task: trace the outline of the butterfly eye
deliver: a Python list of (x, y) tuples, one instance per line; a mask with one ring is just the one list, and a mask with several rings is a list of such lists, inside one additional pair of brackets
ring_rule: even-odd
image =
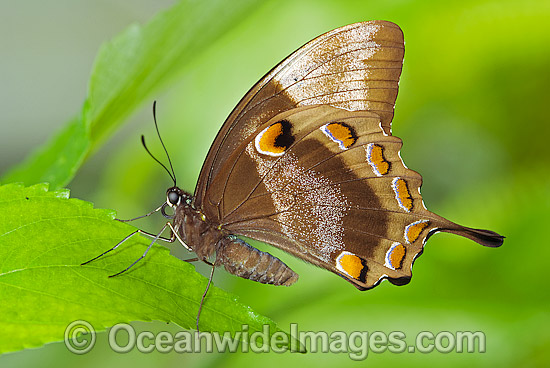
[(170, 191), (167, 195), (167, 199), (169, 204), (172, 205), (178, 205), (180, 198), (179, 194), (178, 193), (174, 191)]

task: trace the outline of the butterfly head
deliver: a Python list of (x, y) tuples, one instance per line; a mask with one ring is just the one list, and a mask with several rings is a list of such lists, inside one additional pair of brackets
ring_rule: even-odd
[(167, 190), (166, 195), (167, 201), (166, 199), (166, 204), (172, 208), (176, 208), (182, 204), (187, 205), (191, 205), (192, 200), (192, 196), (175, 185)]

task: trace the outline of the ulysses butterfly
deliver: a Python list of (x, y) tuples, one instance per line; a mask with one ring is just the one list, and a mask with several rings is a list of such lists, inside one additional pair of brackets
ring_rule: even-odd
[[(166, 202), (147, 216), (160, 210), (170, 220), (157, 235), (137, 230), (104, 254), (113, 250), (132, 235), (139, 233), (155, 238), (146, 252), (135, 263), (142, 259), (156, 240), (179, 241), (200, 260), (212, 265), (210, 284), (215, 267), (223, 265), (229, 273), (261, 283), (287, 286), (296, 282), (299, 276), (278, 258), (254, 248), (237, 236), (255, 239), (275, 246), (303, 260), (339, 275), (360, 290), (372, 289), (385, 279), (402, 286), (410, 281), (413, 262), (422, 252), (426, 239), (440, 231), (461, 235), (487, 247), (500, 247), (504, 237), (492, 231), (469, 228), (454, 223), (427, 210), (420, 195), (421, 174), (407, 168), (400, 157), (401, 140), (391, 134), (391, 127), (404, 53), (403, 33), (396, 24), (386, 21), (368, 21), (345, 26), (321, 35), (298, 49), (269, 72), (243, 97), (222, 126), (211, 147), (202, 168), (194, 194), (185, 191), (176, 186), (175, 174), (166, 168), (175, 184), (166, 191)], [(172, 230), (171, 238), (161, 238), (160, 234), (168, 227)], [(173, 215), (165, 214), (166, 207), (173, 208)]]

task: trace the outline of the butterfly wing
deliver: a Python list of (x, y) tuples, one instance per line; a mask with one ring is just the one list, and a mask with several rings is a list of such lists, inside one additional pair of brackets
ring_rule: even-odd
[(363, 290), (376, 286), (385, 277), (397, 285), (410, 281), (413, 261), (422, 251), (426, 239), (436, 231), (448, 231), (469, 237), (485, 245), (483, 236), (495, 236), (492, 232), (470, 229), (457, 225), (427, 210), (420, 195), (421, 175), (406, 167), (400, 157), (401, 140), (384, 132), (381, 118), (375, 113), (367, 111), (354, 112), (326, 105), (317, 105), (293, 109), (279, 114), (261, 126), (235, 150), (208, 189), (203, 211), (209, 219), (217, 218), (222, 229), (234, 234), (245, 236), (272, 244), (300, 258), (336, 273)]
[(325, 104), (353, 111), (373, 111), (380, 116), (384, 130), (389, 134), (402, 66), (404, 51), (403, 35), (401, 29), (393, 23), (385, 21), (371, 21), (352, 24), (336, 29), (320, 36), (301, 47), (264, 76), (242, 99), (225, 122), (214, 141), (203, 165), (195, 192), (195, 206), (201, 208), (207, 189), (234, 150), (263, 124), (279, 113), (301, 106)]
[(391, 135), (391, 124), (404, 52), (402, 31), (391, 22), (375, 21), (354, 24), (326, 33), (303, 46), (271, 71), (247, 93), (223, 125), (210, 150), (201, 172), (195, 193), (195, 205), (213, 222), (229, 233), (245, 236), (272, 244), (300, 258), (338, 274), (362, 290), (375, 286), (385, 278), (396, 284), (409, 282), (413, 261), (422, 251), (424, 242), (436, 231), (446, 231), (467, 237), (487, 246), (500, 246), (503, 237), (493, 232), (462, 227), (426, 210), (420, 197), (421, 176), (404, 165), (399, 155), (401, 140)]

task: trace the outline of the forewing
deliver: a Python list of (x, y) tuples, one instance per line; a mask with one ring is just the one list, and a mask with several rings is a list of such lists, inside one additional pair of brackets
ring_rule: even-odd
[(387, 134), (391, 134), (390, 128), (402, 65), (404, 50), (403, 35), (401, 29), (393, 23), (385, 21), (371, 21), (353, 24), (333, 30), (314, 39), (296, 51), (267, 74), (249, 91), (236, 107), (225, 122), (211, 147), (203, 166), (195, 192), (195, 205), (200, 208), (208, 188), (233, 152), (261, 126), (277, 114), (297, 107), (321, 104), (325, 104), (353, 111), (372, 111), (379, 115), (382, 126)]

